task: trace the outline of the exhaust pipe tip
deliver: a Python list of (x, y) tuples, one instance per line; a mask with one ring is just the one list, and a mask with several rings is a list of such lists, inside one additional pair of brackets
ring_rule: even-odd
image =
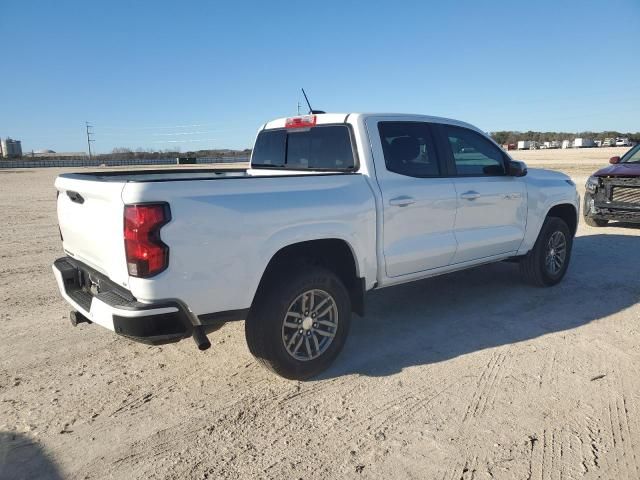
[(208, 338), (204, 330), (204, 326), (198, 325), (200, 326), (194, 326), (192, 336), (199, 350), (202, 351), (209, 349), (211, 347), (211, 343)]

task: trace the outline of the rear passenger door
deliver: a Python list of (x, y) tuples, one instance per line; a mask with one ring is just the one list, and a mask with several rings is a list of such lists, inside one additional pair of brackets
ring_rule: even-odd
[(527, 211), (526, 188), (522, 178), (509, 176), (507, 166), (508, 158), (501, 149), (478, 132), (464, 127), (443, 124), (436, 127), (440, 135), (441, 145), (446, 152), (457, 196), (457, 213), (455, 223), (455, 237), (459, 246), (451, 263), (460, 263), (513, 252), (517, 251), (524, 237)]
[(367, 125), (373, 153), (377, 179), (382, 194), (383, 232), (383, 248), (387, 277), (397, 277), (449, 265), (456, 251), (456, 240), (453, 232), (456, 209), (456, 196), (453, 180), (442, 175), (443, 166), (438, 157), (430, 125), (424, 122), (390, 121), (381, 121), (371, 118)]

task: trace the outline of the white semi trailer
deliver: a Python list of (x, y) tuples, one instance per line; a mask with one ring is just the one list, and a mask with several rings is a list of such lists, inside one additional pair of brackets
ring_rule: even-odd
[(573, 147), (576, 148), (587, 148), (594, 147), (595, 143), (593, 139), (585, 138), (576, 138), (573, 143)]

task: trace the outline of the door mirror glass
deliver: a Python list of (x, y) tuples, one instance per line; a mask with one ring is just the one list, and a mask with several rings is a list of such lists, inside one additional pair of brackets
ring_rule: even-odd
[(610, 164), (618, 164), (620, 161), (620, 156), (614, 156), (610, 158), (609, 161)]
[(513, 161), (509, 161), (509, 175), (515, 177), (522, 177), (527, 175), (527, 167), (525, 163), (520, 161), (515, 161), (511, 160)]

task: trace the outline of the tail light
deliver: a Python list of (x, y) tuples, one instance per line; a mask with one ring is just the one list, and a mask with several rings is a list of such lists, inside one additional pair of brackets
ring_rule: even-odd
[(169, 205), (165, 203), (155, 203), (153, 204), (143, 204), (125, 205), (124, 216), (124, 237), (127, 266), (129, 275), (136, 277), (151, 277), (163, 271), (168, 267), (169, 247), (160, 240), (160, 230), (162, 226), (169, 222), (171, 218)]

